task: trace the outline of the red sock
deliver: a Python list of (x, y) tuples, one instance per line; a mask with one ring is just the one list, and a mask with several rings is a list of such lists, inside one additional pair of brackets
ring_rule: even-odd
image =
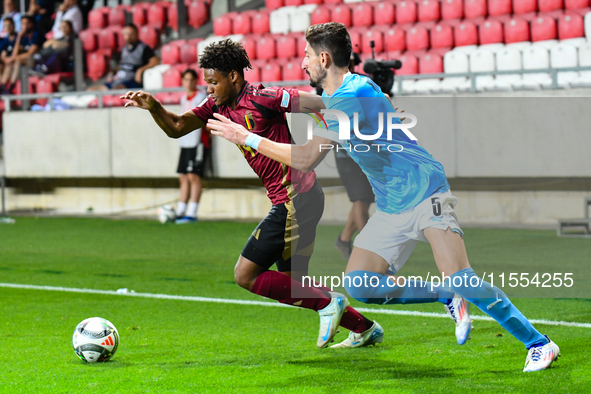
[[(330, 303), (331, 299), (320, 290), (310, 287), (304, 286), (300, 283), (295, 281), (285, 274), (277, 271), (266, 271), (258, 276), (251, 291), (258, 295), (276, 300), (281, 303), (288, 304), (317, 311), (323, 309)], [(293, 298), (292, 290), (297, 291), (299, 297)]]
[[(346, 310), (341, 319), (340, 326), (345, 328), (356, 333), (361, 333), (367, 330), (373, 325), (373, 321), (366, 318), (353, 308), (349, 306)], [(315, 282), (313, 286), (323, 291), (330, 292), (330, 289), (316, 282)]]

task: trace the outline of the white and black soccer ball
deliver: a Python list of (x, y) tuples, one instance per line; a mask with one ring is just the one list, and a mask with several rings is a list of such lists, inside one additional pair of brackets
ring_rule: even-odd
[(160, 207), (159, 207), (157, 211), (158, 219), (162, 224), (174, 222), (176, 219), (176, 213), (173, 207), (169, 205), (164, 205)]
[(77, 356), (84, 361), (91, 363), (94, 362), (103, 362), (108, 360), (114, 356), (119, 344), (119, 335), (117, 330), (111, 322), (103, 318), (97, 317), (93, 317), (84, 320), (77, 326), (73, 334), (72, 343)]

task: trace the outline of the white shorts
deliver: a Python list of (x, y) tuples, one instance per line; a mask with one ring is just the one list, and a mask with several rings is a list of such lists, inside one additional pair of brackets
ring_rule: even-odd
[(445, 230), (449, 228), (463, 236), (454, 208), (458, 200), (449, 191), (434, 194), (413, 208), (398, 214), (393, 214), (377, 211), (373, 214), (361, 232), (355, 239), (354, 246), (373, 252), (385, 259), (395, 274), (405, 263), (419, 241), (428, 242), (422, 230), (430, 227)]

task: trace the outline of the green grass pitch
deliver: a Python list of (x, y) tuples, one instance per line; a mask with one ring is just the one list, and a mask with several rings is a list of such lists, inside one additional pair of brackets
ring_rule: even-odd
[[(366, 313), (369, 318), (379, 321), (386, 331), (384, 342), (376, 347), (351, 350), (316, 349), (318, 318), (314, 312), (301, 309), (129, 297), (117, 295), (84, 294), (0, 287), (0, 393), (7, 393), (361, 393), (461, 393), (482, 392), (526, 393), (591, 393), (590, 346), (591, 328), (542, 325), (536, 326), (559, 345), (563, 355), (550, 370), (527, 374), (521, 373), (526, 354), (522, 345), (494, 322), (476, 320), (471, 340), (463, 347), (456, 344), (450, 319)], [(206, 222), (186, 226), (162, 225), (156, 221), (44, 218), (18, 218), (15, 225), (0, 225), (0, 282), (108, 290), (126, 287), (138, 292), (251, 300), (264, 300), (238, 287), (233, 280), (233, 268), (242, 246), (254, 228), (254, 223)], [(558, 239), (553, 231), (482, 229), (465, 229), (468, 254), (477, 272), (482, 273), (479, 263), (491, 265), (497, 260), (503, 268), (557, 266), (570, 262), (588, 265), (591, 254), (591, 239)], [(122, 340), (116, 355), (108, 363), (86, 364), (75, 356), (70, 340), (76, 324), (92, 315), (107, 318), (117, 326)], [(590, 299), (521, 298), (512, 300), (529, 318), (591, 323)], [(341, 228), (333, 226), (320, 227), (311, 269), (316, 275), (346, 266), (331, 244)], [(420, 243), (401, 274), (416, 274), (436, 270), (429, 246)], [(352, 301), (353, 306), (434, 312), (444, 312), (440, 304), (409, 306), (367, 306)], [(342, 329), (335, 340), (343, 340), (347, 333)]]

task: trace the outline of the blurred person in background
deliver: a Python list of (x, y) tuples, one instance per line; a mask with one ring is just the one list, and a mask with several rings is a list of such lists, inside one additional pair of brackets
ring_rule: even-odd
[(7, 17), (3, 19), (3, 28), (4, 38), (0, 42), (0, 59), (2, 66), (0, 92), (3, 91), (6, 84), (9, 80), (14, 69), (14, 67), (4, 67), (4, 65), (11, 64), (8, 59), (12, 56), (14, 49), (16, 45), (17, 33), (15, 30), (15, 25), (11, 17)]
[(17, 12), (14, 0), (4, 0), (3, 7), (4, 13), (1, 18), (0, 23), (0, 37), (5, 37), (6, 34), (4, 28), (3, 23), (6, 18), (11, 18), (13, 22), (14, 28), (16, 32), (20, 31), (21, 27), (21, 13)]
[(55, 38), (48, 40), (43, 44), (43, 50), (38, 54), (37, 63), (34, 70), (40, 73), (46, 74), (69, 71), (73, 71), (73, 49), (74, 41), (77, 35), (73, 30), (72, 22), (68, 20), (63, 20), (60, 25), (60, 30), (63, 37), (57, 39)]
[(62, 32), (61, 25), (62, 21), (66, 20), (72, 22), (72, 28), (75, 34), (79, 34), (83, 27), (83, 18), (82, 13), (79, 7), (78, 8), (77, 0), (64, 0), (64, 2), (60, 5), (56, 14), (55, 19), (52, 30), (53, 34), (53, 39), (59, 39), (63, 37), (64, 33)]
[(43, 36), (52, 29), (53, 21), (53, 16), (55, 8), (55, 0), (31, 0), (29, 7), (28, 15), (32, 16), (38, 30)]

